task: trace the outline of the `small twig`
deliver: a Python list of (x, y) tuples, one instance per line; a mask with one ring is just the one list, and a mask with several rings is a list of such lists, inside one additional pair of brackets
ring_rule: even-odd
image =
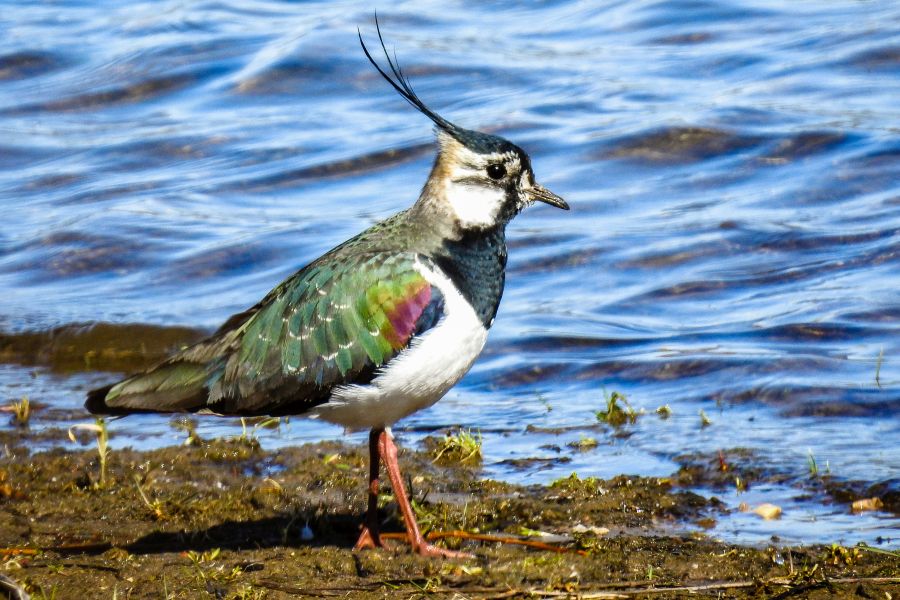
[(9, 547), (7, 548), (0, 548), (0, 556), (32, 556), (37, 555), (40, 551), (39, 549), (31, 548), (19, 548)]
[(585, 556), (589, 555), (586, 551), (556, 546), (542, 542), (531, 540), (527, 540), (504, 536), (499, 536), (483, 534), (476, 534), (458, 530), (450, 531), (432, 531), (426, 536), (429, 541), (433, 541), (441, 539), (452, 538), (472, 540), (493, 543), (499, 543), (524, 546), (559, 553), (573, 553)]
[[(432, 531), (425, 536), (428, 541), (434, 541), (442, 539), (452, 538), (503, 544), (519, 545), (557, 553), (574, 553), (583, 556), (589, 555), (586, 551), (557, 546), (542, 542), (511, 537), (469, 533), (461, 530), (452, 530), (450, 531)], [(406, 534), (400, 533), (381, 533), (380, 537), (384, 539), (393, 539), (403, 541), (407, 540)]]
[(65, 554), (83, 553), (90, 554), (100, 554), (114, 547), (110, 542), (98, 541), (100, 542), (69, 543), (41, 548), (41, 550)]
[(894, 558), (900, 558), (900, 551), (896, 551), (883, 549), (870, 546), (864, 543), (859, 543), (854, 547), (861, 550), (893, 557)]
[[(579, 592), (576, 597), (580, 599), (605, 600), (612, 600), (628, 598), (633, 594), (627, 592), (623, 593), (609, 592), (583, 593)], [(543, 597), (547, 598), (564, 597), (568, 598), (574, 595), (570, 592), (556, 592), (536, 589), (522, 590), (521, 594), (530, 597)]]

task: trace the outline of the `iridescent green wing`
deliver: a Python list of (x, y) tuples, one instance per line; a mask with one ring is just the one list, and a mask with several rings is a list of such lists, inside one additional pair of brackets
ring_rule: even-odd
[(208, 409), (227, 413), (298, 413), (326, 400), (333, 386), (350, 383), (364, 383), (408, 345), (414, 336), (434, 326), (443, 314), (443, 296), (417, 271), (415, 254), (372, 253), (312, 264), (272, 291), (241, 326), (239, 339), (228, 360), (209, 377)]
[(90, 392), (86, 406), (93, 412), (120, 414), (145, 411), (168, 412), (208, 410), (224, 414), (299, 414), (327, 400), (333, 386), (367, 382), (417, 336), (435, 325), (443, 314), (443, 298), (439, 290), (428, 283), (416, 268), (416, 254), (371, 253), (341, 256), (337, 261), (329, 254), (283, 282), (254, 307), (229, 319), (213, 336), (182, 351), (156, 367), (115, 384)]

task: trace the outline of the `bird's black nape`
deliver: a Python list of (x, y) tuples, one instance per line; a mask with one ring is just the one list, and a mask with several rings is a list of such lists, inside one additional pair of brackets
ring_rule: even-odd
[(359, 41), (366, 56), (370, 62), (382, 76), (406, 101), (434, 122), (439, 128), (450, 133), (460, 132), (460, 128), (446, 120), (428, 107), (415, 93), (408, 79), (403, 73), (395, 52), (393, 61), (383, 39), (376, 12), (375, 17), (376, 29), (379, 41), (393, 77), (386, 72), (371, 55), (363, 40), (361, 33), (358, 27)]

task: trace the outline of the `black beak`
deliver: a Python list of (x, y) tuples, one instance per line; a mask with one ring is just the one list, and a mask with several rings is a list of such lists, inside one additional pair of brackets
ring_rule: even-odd
[(529, 198), (533, 201), (540, 201), (565, 210), (571, 209), (564, 199), (539, 184), (535, 183), (531, 187), (526, 193)]

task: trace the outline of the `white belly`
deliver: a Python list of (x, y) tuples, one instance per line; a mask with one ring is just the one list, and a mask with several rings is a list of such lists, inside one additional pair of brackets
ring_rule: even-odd
[(444, 315), (437, 325), (414, 340), (409, 347), (389, 362), (369, 384), (340, 386), (335, 388), (329, 401), (312, 410), (309, 416), (318, 417), (351, 429), (389, 427), (399, 419), (431, 405), (445, 395), (468, 371), (484, 347), (487, 331), (473, 309), (444, 274), (417, 263), (417, 268), (424, 278), (440, 290), (444, 298)]

